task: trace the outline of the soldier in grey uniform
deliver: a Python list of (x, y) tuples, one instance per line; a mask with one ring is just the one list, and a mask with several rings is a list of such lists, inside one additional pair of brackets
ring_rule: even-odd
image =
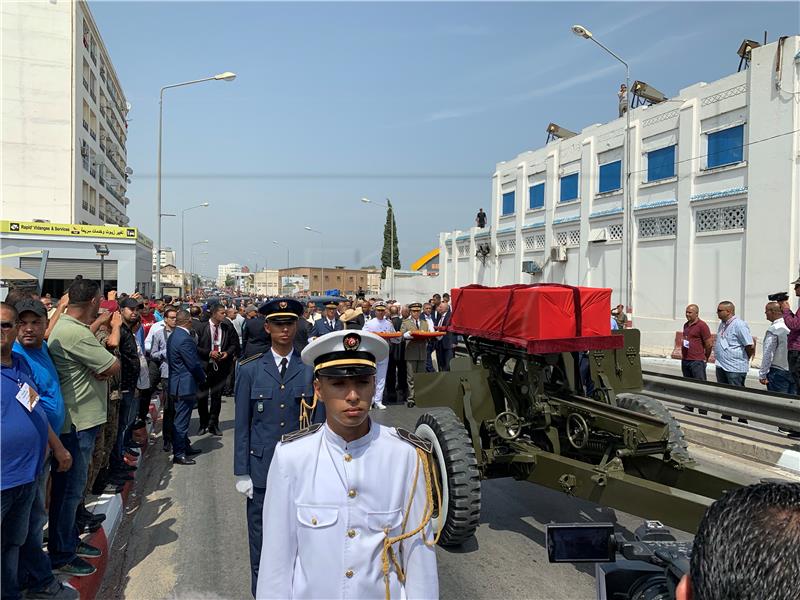
[(407, 406), (412, 408), (415, 404), (414, 373), (424, 373), (427, 355), (427, 339), (417, 340), (412, 339), (412, 332), (417, 331), (428, 332), (428, 323), (421, 315), (422, 303), (409, 303), (410, 316), (402, 322), (401, 331), (406, 341), (405, 356), (406, 362), (408, 391)]
[(278, 298), (263, 305), (259, 310), (265, 317), (265, 328), (271, 339), (271, 347), (266, 351), (252, 356), (240, 362), (235, 391), (235, 424), (234, 473), (236, 477), (236, 489), (247, 497), (247, 513), (251, 571), (251, 591), (255, 596), (262, 542), (262, 510), (265, 496), (267, 475), (274, 450), (282, 435), (295, 431), (313, 422), (322, 422), (325, 418), (324, 407), (314, 408), (313, 369), (302, 362), (300, 355), (293, 346), (298, 320), (304, 311), (301, 303), (291, 298)]

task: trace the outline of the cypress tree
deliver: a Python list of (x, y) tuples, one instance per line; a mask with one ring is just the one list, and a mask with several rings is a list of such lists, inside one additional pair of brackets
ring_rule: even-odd
[[(386, 274), (386, 267), (391, 266), (395, 269), (400, 269), (401, 265), (399, 255), (396, 222), (395, 223), (393, 208), (390, 200), (387, 199), (387, 213), (384, 230), (384, 241), (381, 259), (381, 278), (385, 280)], [(391, 247), (392, 237), (392, 230), (394, 238), (394, 263), (392, 266), (392, 251)]]

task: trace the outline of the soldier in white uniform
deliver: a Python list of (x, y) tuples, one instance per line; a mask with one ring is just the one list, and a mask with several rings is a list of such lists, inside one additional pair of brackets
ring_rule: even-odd
[(264, 532), (256, 598), (370, 598), (405, 599), (438, 598), (438, 579), (434, 546), (436, 538), (430, 519), (440, 489), (430, 474), (430, 443), (404, 430), (382, 426), (368, 418), (375, 387), (376, 363), (388, 357), (388, 345), (381, 337), (365, 331), (337, 331), (319, 338), (303, 349), (302, 361), (315, 367), (314, 392), (326, 409), (326, 422), (285, 436), (277, 447), (269, 471), (263, 516)]
[[(362, 330), (376, 333), (396, 333), (391, 320), (386, 317), (387, 307), (385, 302), (381, 301), (377, 301), (374, 305), (375, 317), (367, 321)], [(376, 369), (376, 385), (375, 392), (372, 403), (372, 406), (382, 410), (387, 408), (383, 403), (383, 398), (389, 360), (388, 355), (385, 359), (377, 362)], [(402, 339), (391, 339), (391, 343), (402, 343)]]

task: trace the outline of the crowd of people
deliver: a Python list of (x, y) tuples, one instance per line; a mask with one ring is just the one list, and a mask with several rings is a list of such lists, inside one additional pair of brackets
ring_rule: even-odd
[[(718, 383), (744, 387), (751, 361), (755, 355), (755, 343), (748, 324), (737, 315), (734, 303), (730, 301), (721, 301), (717, 307), (718, 324), (716, 334), (712, 336), (709, 325), (699, 317), (700, 308), (695, 304), (689, 304), (685, 310), (686, 320), (683, 329), (681, 352), (681, 369), (684, 377), (705, 381), (707, 377), (706, 368), (713, 351), (715, 362), (715, 378)], [(769, 300), (764, 307), (765, 318), (769, 323), (764, 332), (761, 362), (758, 372), (758, 380), (768, 391), (798, 396), (800, 389), (800, 314), (795, 314), (791, 309), (789, 299)], [(800, 297), (800, 278), (791, 282), (796, 296)], [(792, 430), (786, 432), (790, 438), (800, 439), (800, 431)], [(722, 419), (731, 420), (731, 415), (722, 415)], [(747, 423), (747, 419), (739, 418), (738, 422)], [(705, 410), (699, 409), (700, 414), (707, 414)], [(690, 412), (692, 407), (683, 407)]]
[[(163, 448), (180, 465), (194, 464), (197, 451), (189, 441), (189, 422), (195, 406), (199, 419), (198, 435), (223, 436), (219, 421), (223, 395), (233, 395), (238, 365), (281, 345), (268, 326), (270, 300), (234, 303), (231, 299), (146, 299), (139, 294), (101, 293), (98, 283), (78, 277), (55, 305), (51, 296), (12, 291), (2, 305), (2, 598), (77, 598), (77, 593), (54, 575), (89, 576), (97, 569), (86, 559), (99, 557), (102, 551), (81, 539), (101, 527), (105, 516), (86, 509), (87, 495), (120, 492), (136, 471), (136, 461), (146, 443), (145, 430), (153, 397), (159, 397), (163, 407)], [(421, 341), (410, 339), (412, 330), (431, 331), (450, 322), (449, 295), (436, 295), (427, 302), (404, 305), (376, 298), (351, 300), (317, 306), (314, 302), (301, 303), (289, 345), (298, 355), (310, 342), (334, 331), (357, 330), (404, 334), (392, 342), (392, 352), (378, 367), (380, 384), (371, 404), (380, 409), (388, 402), (414, 402), (413, 373), (448, 369), (454, 346), (452, 334)]]

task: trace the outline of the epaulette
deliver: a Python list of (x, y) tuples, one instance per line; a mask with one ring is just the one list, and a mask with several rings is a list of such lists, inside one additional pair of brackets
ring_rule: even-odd
[(259, 358), (263, 356), (264, 354), (263, 352), (254, 355), (242, 360), (239, 362), (239, 366), (242, 366)]
[(422, 438), (411, 432), (397, 426), (396, 431), (399, 437), (414, 446), (423, 450), (428, 453), (432, 453), (433, 446), (432, 442)]
[(282, 435), (281, 440), (282, 443), (289, 443), (297, 440), (307, 436), (316, 432), (323, 426), (318, 423), (302, 429)]

